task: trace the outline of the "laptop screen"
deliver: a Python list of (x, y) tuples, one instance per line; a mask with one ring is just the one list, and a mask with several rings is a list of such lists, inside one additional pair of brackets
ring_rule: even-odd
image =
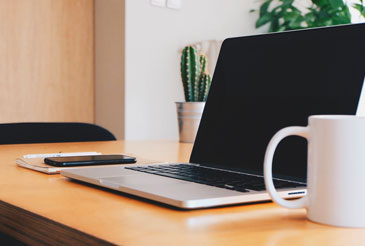
[[(263, 174), (263, 160), (267, 145), (273, 135), (282, 128), (289, 126), (306, 126), (308, 116), (318, 114), (356, 114), (357, 107), (365, 74), (365, 24), (348, 25), (243, 37), (227, 39), (223, 43), (215, 70), (211, 87), (194, 146), (189, 162)], [(307, 142), (303, 138), (292, 136), (285, 139), (280, 143), (274, 156), (273, 173), (275, 177), (284, 177), (295, 180), (305, 181), (306, 177)]]

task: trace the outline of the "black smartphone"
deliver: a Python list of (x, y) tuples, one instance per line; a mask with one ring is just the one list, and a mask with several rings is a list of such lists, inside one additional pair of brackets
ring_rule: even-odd
[(82, 166), (94, 165), (117, 164), (122, 164), (135, 163), (137, 158), (133, 157), (124, 155), (93, 155), (91, 156), (83, 156), (61, 157), (49, 157), (44, 159), (45, 163), (50, 165), (59, 167)]

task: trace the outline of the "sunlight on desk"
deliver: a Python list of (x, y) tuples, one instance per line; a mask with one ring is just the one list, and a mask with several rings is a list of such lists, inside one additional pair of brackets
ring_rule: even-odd
[(14, 161), (16, 157), (26, 154), (35, 153), (98, 151), (105, 153), (131, 153), (149, 159), (165, 161), (188, 161), (192, 145), (166, 141), (130, 141), (110, 142), (14, 145), (0, 145), (1, 157), (0, 188), (0, 230), (30, 243), (34, 239), (56, 242), (59, 237), (53, 231), (61, 231), (65, 244), (70, 244), (81, 238), (92, 243), (108, 242), (120, 245), (269, 245), (365, 245), (364, 229), (351, 229), (331, 227), (312, 223), (305, 218), (305, 209), (290, 210), (282, 208), (270, 202), (266, 203), (213, 208), (188, 211), (180, 210), (154, 202), (106, 189), (71, 181), (58, 175), (49, 175), (17, 167)]

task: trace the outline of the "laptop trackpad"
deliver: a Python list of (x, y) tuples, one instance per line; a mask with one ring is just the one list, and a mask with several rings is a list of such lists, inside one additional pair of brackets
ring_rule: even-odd
[(159, 176), (155, 176), (142, 173), (134, 173), (127, 175), (125, 175), (125, 174), (113, 177), (106, 177), (100, 178), (100, 183), (107, 186), (111, 186), (113, 188), (117, 188), (120, 186), (130, 186), (139, 187), (150, 186), (163, 185), (170, 184), (176, 182), (174, 181), (179, 182), (179, 180), (171, 179), (167, 179), (163, 177)]
[(132, 191), (140, 191), (146, 194), (152, 194), (164, 197), (167, 197), (178, 200), (184, 200), (208, 198), (242, 195), (239, 192), (218, 188), (211, 186), (194, 183), (155, 175), (141, 173), (138, 175), (110, 177), (101, 178), (100, 183), (105, 186), (129, 193), (136, 194)]

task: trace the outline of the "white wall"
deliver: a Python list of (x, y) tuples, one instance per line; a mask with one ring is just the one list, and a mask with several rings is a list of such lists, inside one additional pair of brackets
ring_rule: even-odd
[(130, 140), (145, 139), (178, 139), (176, 111), (174, 102), (184, 100), (183, 91), (179, 70), (180, 56), (179, 52), (185, 45), (203, 40), (216, 39), (220, 40), (228, 37), (245, 35), (257, 32), (253, 26), (258, 15), (249, 13), (250, 8), (257, 7), (259, 1), (247, 0), (182, 0), (182, 10), (175, 10), (151, 6), (149, 0), (125, 0), (126, 15), (125, 20), (125, 124), (125, 138)]

